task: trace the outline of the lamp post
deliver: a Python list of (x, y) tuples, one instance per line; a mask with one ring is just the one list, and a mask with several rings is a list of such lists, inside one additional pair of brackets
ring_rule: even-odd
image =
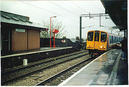
[(51, 42), (52, 44), (51, 37), (51, 20), (52, 18), (56, 18), (56, 16), (52, 16), (51, 18), (50, 16), (50, 49), (52, 47)]

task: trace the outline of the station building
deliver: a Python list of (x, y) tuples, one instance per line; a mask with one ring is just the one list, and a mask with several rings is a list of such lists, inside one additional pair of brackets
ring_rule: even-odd
[(46, 28), (44, 28), (40, 25), (32, 23), (29, 19), (29, 17), (21, 15), (16, 14), (3, 11), (0, 11), (1, 13), (1, 51), (2, 55), (9, 54), (9, 53), (22, 51), (35, 49), (39, 49), (40, 47), (40, 32), (41, 30), (46, 31)]

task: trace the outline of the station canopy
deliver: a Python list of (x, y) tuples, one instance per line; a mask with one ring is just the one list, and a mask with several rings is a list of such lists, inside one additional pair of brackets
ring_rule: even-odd
[(101, 0), (101, 1), (105, 8), (106, 13), (108, 13), (111, 18), (116, 25), (120, 30), (127, 30), (127, 0)]

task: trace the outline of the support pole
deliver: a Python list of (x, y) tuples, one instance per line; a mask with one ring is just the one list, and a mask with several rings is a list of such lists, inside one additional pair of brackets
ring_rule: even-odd
[(54, 38), (53, 48), (55, 48), (55, 33), (53, 33), (54, 35), (53, 40)]
[(82, 34), (82, 16), (80, 16), (80, 42), (81, 44)]
[(99, 25), (101, 28), (101, 12), (99, 15)]
[(51, 47), (51, 16), (50, 18), (50, 49)]

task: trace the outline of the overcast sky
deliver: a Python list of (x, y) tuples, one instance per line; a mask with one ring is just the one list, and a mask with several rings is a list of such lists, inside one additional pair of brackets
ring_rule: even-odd
[[(1, 10), (4, 11), (5, 11), (30, 17), (30, 21), (35, 22), (42, 24), (45, 22), (45, 23), (49, 23), (50, 17), (53, 16), (57, 16), (57, 17), (52, 19), (52, 22), (60, 22), (62, 23), (64, 27), (64, 31), (63, 32), (66, 37), (70, 38), (74, 38), (77, 36), (79, 36), (79, 25), (80, 27), (79, 20), (79, 16), (82, 14), (104, 13), (105, 11), (105, 10), (100, 0), (86, 0), (78, 1), (80, 0), (73, 1), (75, 0), (69, 1), (42, 1), (40, 0), (36, 1), (30, 0), (26, 1), (22, 0), (10, 0), (12, 1), (6, 0), (2, 0), (1, 5)], [(102, 17), (102, 24), (100, 24), (104, 26), (105, 27), (100, 27), (99, 24), (99, 18), (97, 17), (95, 17), (91, 19), (83, 17), (82, 21), (82, 27), (84, 27), (86, 28), (82, 30), (82, 37), (85, 38), (86, 38), (86, 35), (87, 31), (92, 30), (102, 30), (110, 32), (109, 28), (116, 25), (110, 20), (112, 19), (107, 19), (104, 17)]]

